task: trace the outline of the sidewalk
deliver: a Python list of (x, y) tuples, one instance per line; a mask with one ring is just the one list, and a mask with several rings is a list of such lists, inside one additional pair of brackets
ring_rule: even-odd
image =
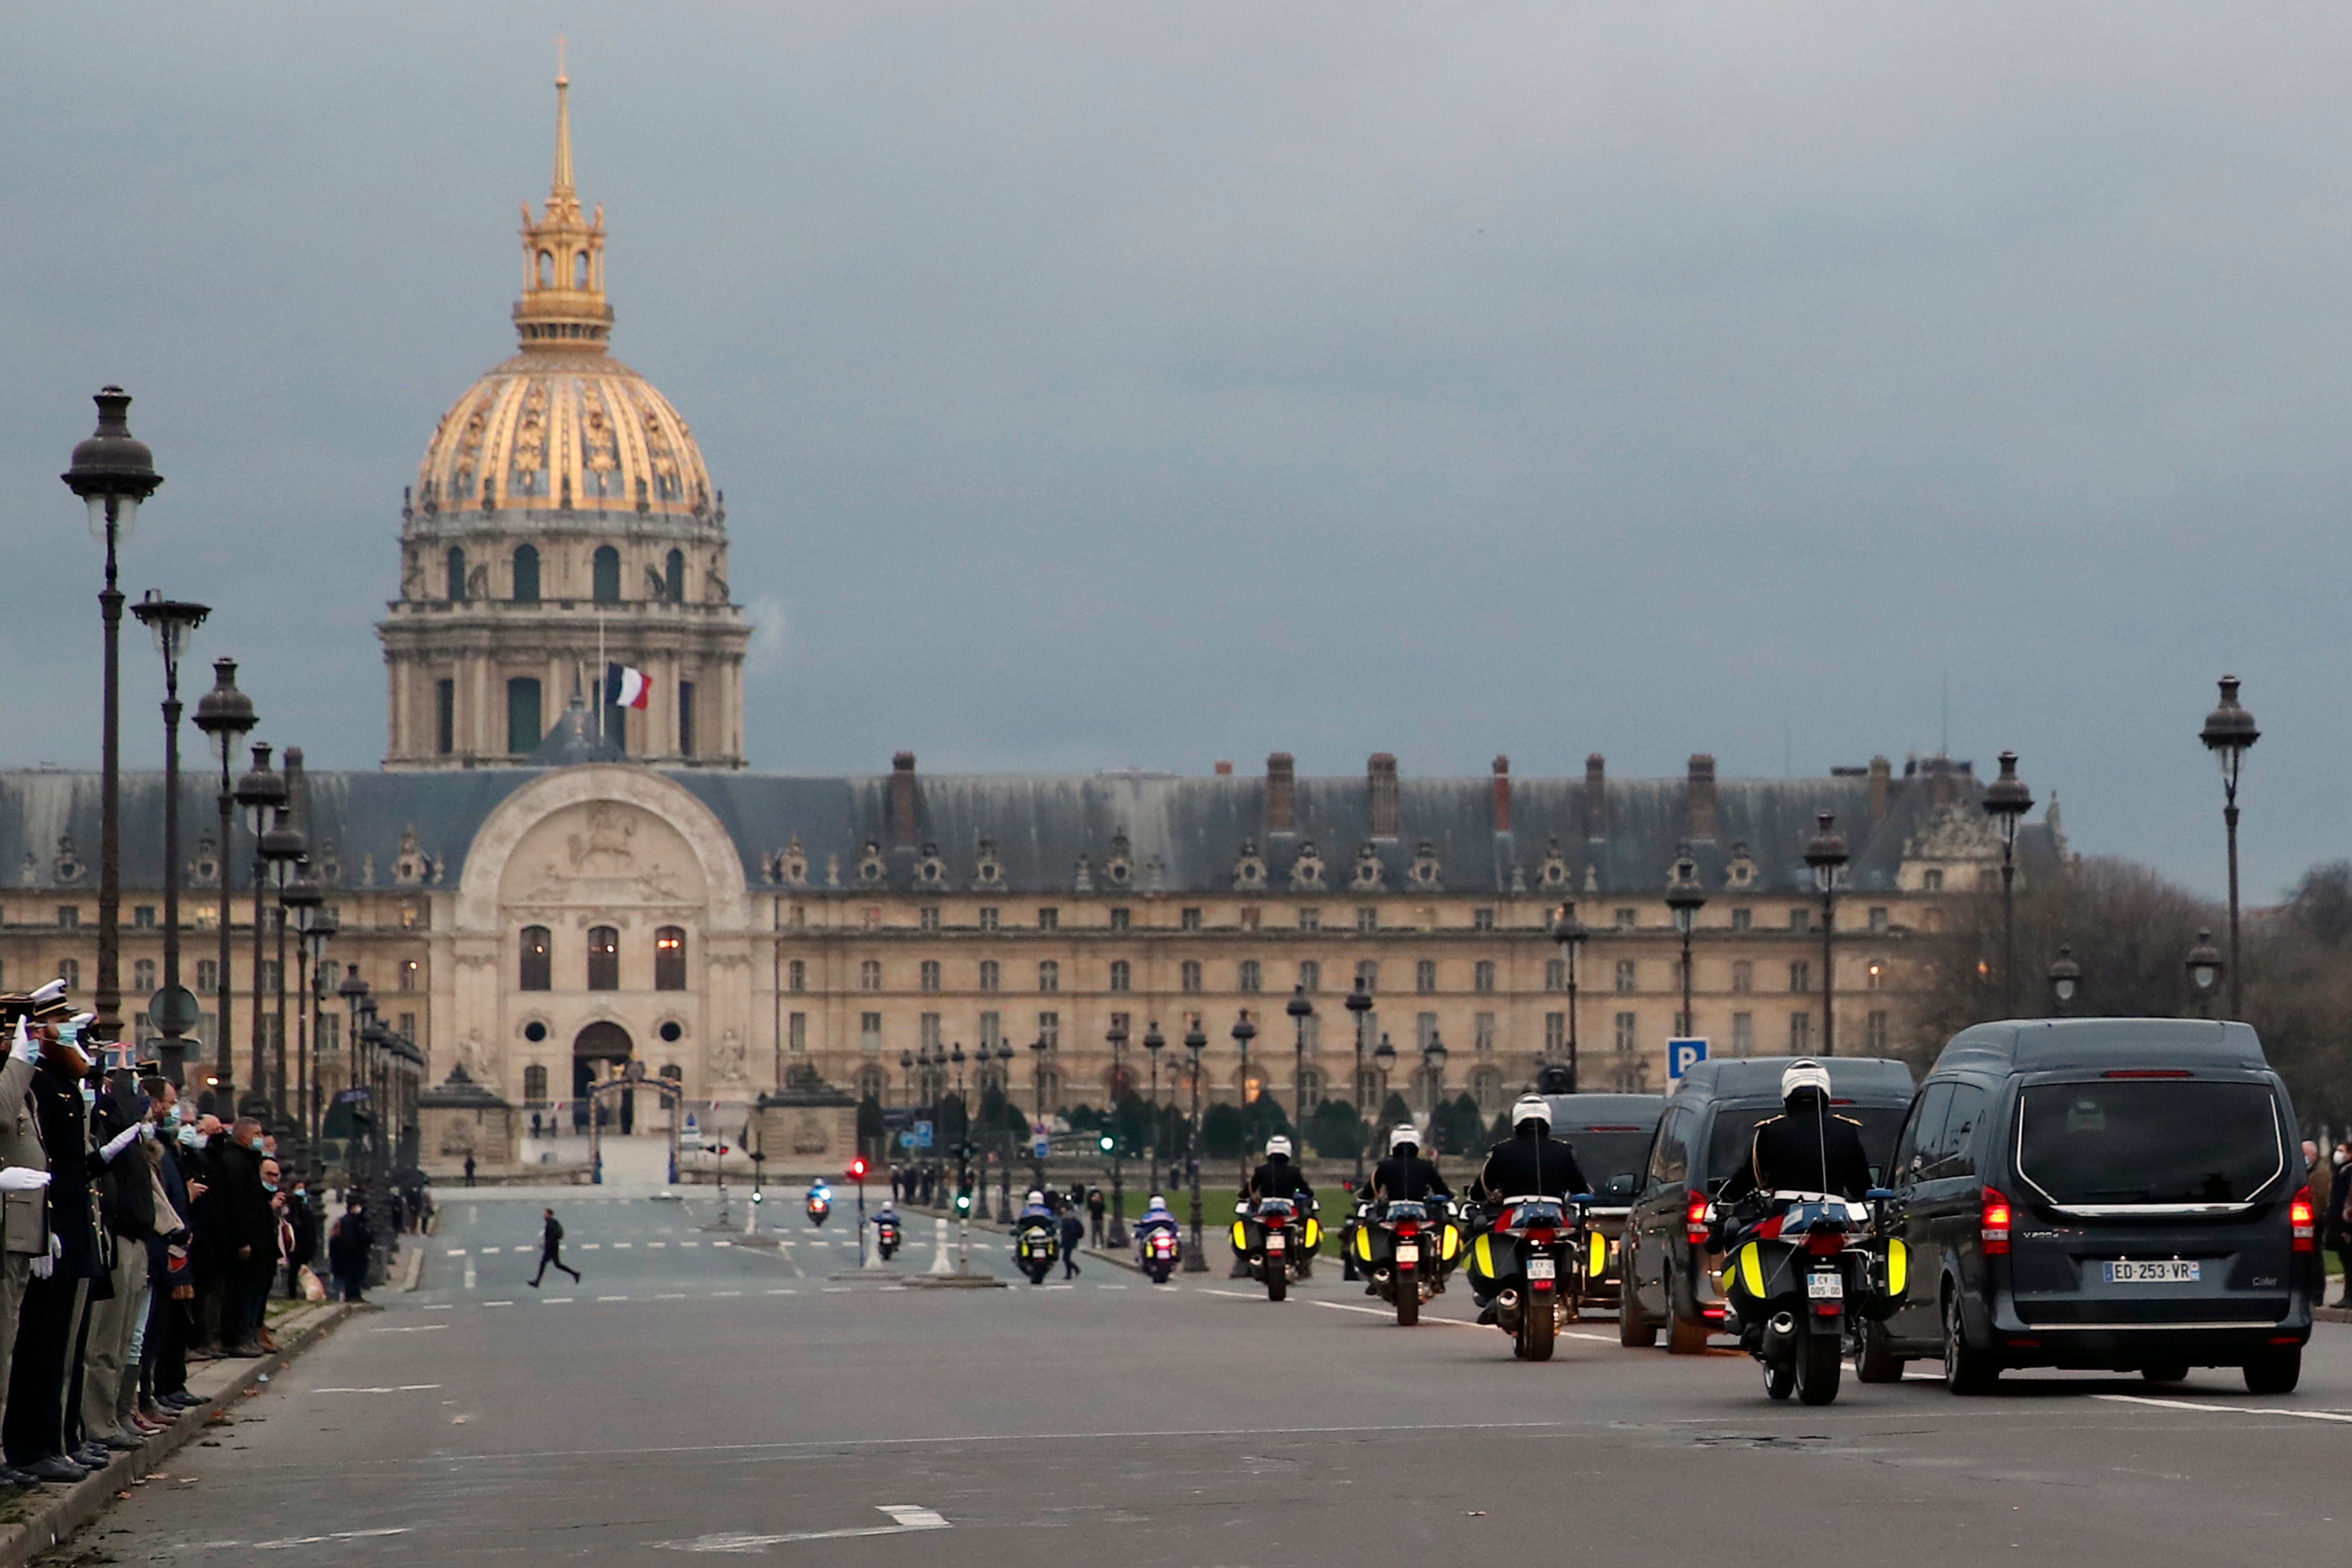
[(40, 1486), (17, 1492), (0, 1502), (0, 1568), (19, 1568), (99, 1516), (122, 1492), (163, 1470), (175, 1452), (203, 1436), (212, 1420), (257, 1387), (356, 1309), (339, 1302), (302, 1306), (274, 1320), (270, 1328), (281, 1349), (253, 1360), (219, 1360), (192, 1366), (187, 1387), (206, 1401), (186, 1411), (172, 1427), (72, 1486)]

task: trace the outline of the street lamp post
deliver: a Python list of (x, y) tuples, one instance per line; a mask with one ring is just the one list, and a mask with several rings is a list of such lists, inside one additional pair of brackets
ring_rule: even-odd
[(913, 1053), (902, 1049), (899, 1058), (908, 1098), (908, 1103), (910, 1107), (917, 1103), (914, 1076), (916, 1058)]
[[(293, 876), (283, 883), (278, 895), (281, 945), (288, 923), (294, 924), (299, 980), (294, 994), (299, 1004), (296, 1016), (297, 1031), (294, 1058), (296, 1078), (291, 1113), (298, 1135), (285, 1141), (308, 1145), (309, 1061), (312, 949), (310, 939), (310, 921), (323, 911), (324, 894), (303, 863), (296, 863)], [(281, 1025), (278, 1089), (278, 1112), (282, 1120), (287, 1114), (285, 1047)]]
[(1110, 1101), (1113, 1171), (1112, 1219), (1105, 1242), (1113, 1248), (1124, 1248), (1129, 1241), (1124, 1222), (1123, 1164), (1124, 1141), (1120, 1134), (1120, 1102), (1124, 1088), (1124, 1053), (1129, 1036), (1124, 1016), (1116, 1016), (1107, 1035), (1113, 1059)]
[(1422, 1048), (1424, 1074), (1428, 1092), (1432, 1131), (1433, 1138), (1437, 1112), (1443, 1098), (1444, 1071), (1450, 1054), (1440, 1035), (1433, 1031), (1430, 1039)]
[(1048, 1046), (1042, 1035), (1031, 1044), (1034, 1058), (1033, 1074), (1037, 1107), (1037, 1126), (1032, 1146), (1035, 1170), (1035, 1186), (1042, 1190), (1046, 1183), (1046, 1152), (1049, 1147), (1051, 1123), (1045, 1100), (1045, 1067)]
[(2070, 945), (2061, 945), (2058, 956), (2050, 968), (2048, 975), (2056, 1013), (2062, 1016), (2070, 1015), (2080, 989), (2082, 975), (2081, 966), (2073, 957)]
[(1246, 1189), (1249, 1178), (1248, 1163), (1253, 1132), (1251, 1110), (1254, 1100), (1251, 1091), (1249, 1059), (1250, 1042), (1258, 1032), (1245, 1009), (1241, 1011), (1230, 1033), (1236, 1044), (1239, 1056), (1239, 1089), (1244, 1124), (1240, 1160), (1240, 1186)]
[(1551, 935), (1559, 947), (1564, 968), (1564, 978), (1568, 997), (1566, 1038), (1568, 1053), (1568, 1093), (1577, 1092), (1579, 1056), (1578, 961), (1580, 948), (1589, 932), (1576, 915), (1573, 900), (1561, 903), (1551, 925)]
[(302, 1058), (303, 1076), (297, 1113), (304, 1128), (310, 1169), (315, 1178), (322, 1168), (317, 1152), (321, 1131), (321, 1092), (320, 1051), (323, 1017), (324, 973), (321, 963), (324, 948), (339, 932), (339, 918), (334, 908), (323, 905), (311, 910), (300, 934), (307, 949), (310, 975), (304, 986), (304, 1005), (307, 1032)]
[[(356, 965), (352, 965), (336, 990), (348, 1009), (343, 1047), (344, 1058), (342, 1093), (358, 1087), (362, 1041), (361, 1037), (362, 1007), (372, 1007), (367, 983), (358, 973)], [(344, 1167), (347, 1184), (356, 1173), (354, 1141), (347, 1138), (344, 1154)], [(323, 1114), (320, 1130), (323, 1142)]]
[(1353, 1018), (1354, 1062), (1351, 1093), (1357, 1118), (1353, 1187), (1360, 1194), (1364, 1186), (1364, 1147), (1372, 1136), (1364, 1106), (1364, 1062), (1370, 1016), (1375, 1003), (1363, 976), (1360, 972), (1355, 985), (1344, 1003)]
[[(282, 1127), (287, 1114), (287, 993), (285, 971), (287, 927), (285, 910), (281, 906), (272, 913), (275, 939), (274, 981), (275, 1010), (268, 1098), (275, 1124)], [(307, 857), (307, 840), (293, 824), (291, 806), (278, 806), (274, 826), (260, 837), (261, 853), (270, 862), (275, 884), (281, 894), (295, 870)], [(257, 918), (258, 921), (262, 906), (257, 897)]]
[(1203, 1253), (1200, 1158), (1201, 1118), (1200, 1096), (1202, 1053), (1208, 1041), (1196, 1015), (1181, 1041), (1190, 1057), (1191, 1105), (1186, 1148), (1190, 1186), (1190, 1239), (1181, 1268), (1185, 1273), (1200, 1273), (1209, 1271)]
[(1837, 878), (1849, 858), (1845, 839), (1834, 830), (1834, 815), (1825, 810), (1817, 814), (1818, 832), (1807, 846), (1804, 858), (1812, 870), (1816, 888), (1823, 900), (1823, 1057), (1834, 1056), (1834, 900)]
[(1286, 1009), (1295, 1026), (1294, 1098), (1296, 1109), (1295, 1127), (1303, 1147), (1307, 1115), (1304, 1058), (1307, 1045), (1306, 1035), (1309, 1020), (1316, 1016), (1316, 1010), (1307, 997), (1302, 983), (1294, 989), (1294, 994)]
[(153, 469), (151, 449), (131, 437), (126, 420), (131, 397), (110, 384), (94, 396), (100, 416), (94, 435), (76, 445), (68, 470), (59, 478), (86, 503), (89, 527), (105, 550), (104, 585), (100, 596), (103, 631), (101, 721), (102, 758), (100, 860), (97, 982), (93, 1037), (101, 1042), (119, 1042), (121, 1024), (119, 965), (120, 799), (119, 646), (123, 597), (118, 584), (118, 552), (133, 531), (140, 506), (163, 481)]
[(2013, 886), (2015, 874), (2014, 847), (2021, 818), (2034, 805), (2029, 787), (2017, 774), (2018, 755), (2008, 750), (1999, 755), (2000, 773), (1987, 790), (1982, 808), (1994, 818), (2002, 845), (2003, 980), (2005, 1008), (2011, 1016), (2018, 1015), (2021, 1003), (2015, 952)]
[(2226, 674), (2219, 682), (2221, 701), (2206, 720), (2200, 737), (2220, 764), (2225, 789), (2225, 820), (2228, 857), (2229, 930), (2228, 973), (2231, 1016), (2242, 1017), (2242, 968), (2240, 951), (2240, 910), (2237, 794), (2244, 753), (2261, 738), (2252, 715), (2238, 702), (2239, 679)]
[(1697, 911), (1706, 900), (1698, 880), (1696, 862), (1687, 843), (1679, 846), (1664, 897), (1681, 940), (1680, 974), (1681, 1005), (1676, 1034), (1686, 1037), (1696, 1034), (1693, 1006), (1692, 935)]
[(1381, 1110), (1384, 1114), (1389, 1090), (1389, 1078), (1399, 1056), (1387, 1034), (1383, 1032), (1379, 1046), (1372, 1052), (1379, 1078), (1378, 1090)]
[(131, 611), (151, 631), (164, 665), (167, 689), (163, 706), (165, 731), (163, 960), (163, 989), (151, 1004), (152, 1022), (162, 1037), (161, 1056), (165, 1077), (176, 1086), (184, 1081), (184, 1037), (200, 1022), (200, 1006), (181, 985), (179, 897), (182, 870), (180, 846), (179, 797), (180, 769), (179, 728), (184, 710), (179, 695), (180, 667), (190, 637), (209, 614), (208, 605), (162, 599), (152, 590)]
[(2185, 966), (2194, 995), (2200, 1008), (2209, 1016), (2212, 998), (2228, 967), (2221, 954), (2211, 943), (2210, 929), (2200, 928), (2196, 943), (2187, 955)]
[[(1012, 1156), (1008, 1130), (999, 1127), (999, 1134), (1004, 1137), (1005, 1152), (999, 1165), (999, 1191), (996, 1221), (1009, 1225), (1013, 1217), (1009, 1197), (1010, 1167)], [(1007, 1040), (999, 1039), (992, 1055), (997, 1064), (996, 1082), (1009, 1108), (1011, 1104), (1010, 1064), (1016, 1054)], [(991, 1055), (984, 1044), (981, 1048), (983, 1056)]]
[(219, 767), (215, 990), (215, 1026), (213, 1100), (216, 1107), (233, 1111), (233, 1035), (232, 923), (234, 796), (231, 770), (237, 743), (257, 722), (253, 702), (236, 684), (236, 661), (224, 657), (215, 661), (215, 686), (200, 699), (193, 722), (212, 742)]
[(1159, 1059), (1167, 1043), (1153, 1019), (1148, 1025), (1142, 1043), (1149, 1058), (1150, 1076), (1150, 1116), (1149, 1121), (1150, 1154), (1150, 1192), (1156, 1195), (1160, 1189), (1159, 1145), (1161, 1136), (1161, 1108), (1159, 1097)]
[(236, 803), (246, 812), (247, 826), (255, 842), (253, 900), (251, 1073), (246, 1098), (237, 1108), (257, 1114), (267, 1108), (266, 1035), (262, 1009), (265, 939), (264, 900), (269, 877), (270, 855), (264, 837), (272, 831), (272, 814), (283, 808), (289, 794), (283, 777), (270, 767), (270, 745), (257, 742), (252, 751), (253, 767), (237, 779), (235, 793)]

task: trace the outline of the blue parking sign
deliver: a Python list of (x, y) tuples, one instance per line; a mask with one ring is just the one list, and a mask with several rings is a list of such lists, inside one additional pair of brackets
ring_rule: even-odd
[(1708, 1053), (1708, 1041), (1702, 1037), (1669, 1038), (1667, 1045), (1667, 1060), (1669, 1079), (1678, 1080), (1683, 1078), (1689, 1068), (1706, 1059)]
[(913, 1146), (924, 1149), (932, 1148), (934, 1140), (933, 1123), (929, 1121), (918, 1121), (914, 1125), (912, 1137)]

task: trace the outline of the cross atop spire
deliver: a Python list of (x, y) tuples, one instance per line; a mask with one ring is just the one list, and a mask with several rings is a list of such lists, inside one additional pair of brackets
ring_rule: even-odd
[(584, 217), (575, 189), (568, 98), (569, 79), (562, 58), (563, 41), (559, 36), (555, 151), (551, 191), (541, 214), (535, 219), (528, 204), (523, 205), (524, 291), (513, 312), (525, 350), (604, 353), (614, 314), (604, 294), (603, 251), (604, 237), (601, 206), (591, 218)]
[(557, 117), (554, 163), (551, 193), (551, 202), (574, 199), (574, 189), (568, 100), (568, 78), (563, 64), (564, 40), (559, 33), (558, 39), (559, 68), (555, 82), (557, 92)]

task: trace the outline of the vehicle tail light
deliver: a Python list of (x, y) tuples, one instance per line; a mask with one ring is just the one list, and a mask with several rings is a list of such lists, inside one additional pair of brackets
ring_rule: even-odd
[(1726, 1315), (1726, 1306), (1721, 1302), (1702, 1303), (1700, 1310), (1702, 1318), (1721, 1321)]
[(1556, 1240), (1556, 1231), (1551, 1226), (1536, 1226), (1529, 1229), (1527, 1234), (1527, 1240), (1540, 1245), (1550, 1245)]
[(1419, 1226), (1416, 1221), (1400, 1221), (1395, 1227), (1395, 1235), (1402, 1239), (1416, 1237), (1419, 1233)]
[(2310, 1186), (2306, 1185), (2298, 1192), (2291, 1202), (2289, 1211), (2293, 1252), (2308, 1253), (2315, 1250), (2315, 1208)]
[(2107, 1079), (2186, 1079), (2193, 1076), (2188, 1069), (2109, 1069), (2101, 1075)]
[(1703, 1194), (1692, 1194), (1687, 1201), (1685, 1219), (1686, 1239), (1692, 1247), (1704, 1247), (1709, 1239), (1709, 1230), (1706, 1223), (1707, 1199)]
[(2007, 1255), (2011, 1251), (2010, 1236), (2012, 1215), (2011, 1202), (2001, 1194), (1988, 1186), (1982, 1190), (1979, 1224), (1981, 1250), (1987, 1256)]
[(1844, 1249), (1844, 1237), (1840, 1233), (1829, 1231), (1816, 1231), (1808, 1235), (1805, 1240), (1805, 1250), (1815, 1257), (1835, 1257)]

